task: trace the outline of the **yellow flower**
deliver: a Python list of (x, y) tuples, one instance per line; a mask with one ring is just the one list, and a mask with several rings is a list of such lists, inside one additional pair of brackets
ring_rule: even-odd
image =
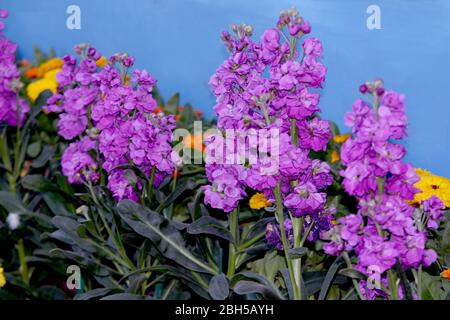
[(445, 207), (450, 207), (450, 179), (435, 175), (423, 169), (417, 168), (416, 172), (420, 179), (414, 186), (422, 191), (416, 194), (412, 202), (414, 204), (420, 204), (420, 202), (428, 199), (432, 196), (435, 195), (444, 202)]
[(263, 193), (256, 193), (250, 198), (249, 202), (250, 208), (258, 210), (269, 206), (271, 205), (270, 201), (267, 199), (265, 197)]
[(50, 59), (45, 62), (38, 67), (37, 76), (37, 77), (42, 78), (47, 72), (55, 69), (59, 69), (63, 66), (64, 62), (62, 59), (57, 58), (54, 58)]
[(108, 64), (108, 60), (103, 56), (96, 61), (96, 65), (97, 67), (102, 68)]
[(4, 275), (4, 270), (0, 265), (0, 288), (2, 288), (6, 283), (6, 279)]
[(58, 86), (57, 82), (51, 79), (46, 78), (42, 78), (29, 84), (26, 89), (28, 97), (29, 97), (32, 102), (35, 102), (36, 100), (43, 91), (48, 90), (53, 91), (51, 92), (56, 93), (57, 87)]
[(45, 73), (44, 77), (42, 78), (47, 79), (48, 79), (56, 82), (57, 80), (56, 79), (56, 75), (61, 71), (60, 67), (59, 69), (54, 69)]
[(339, 154), (336, 150), (333, 150), (332, 154), (331, 152), (331, 163), (334, 163), (340, 160), (340, 158)]
[(334, 142), (339, 144), (343, 144), (347, 139), (351, 137), (351, 134), (338, 134), (333, 137)]

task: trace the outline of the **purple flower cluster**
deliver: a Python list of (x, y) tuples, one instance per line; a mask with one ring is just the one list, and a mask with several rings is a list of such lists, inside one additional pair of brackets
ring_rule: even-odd
[[(272, 223), (268, 223), (266, 226), (266, 240), (268, 244), (275, 247), (279, 250), (283, 250), (283, 245), (278, 224)], [(284, 226), (287, 240), (291, 243), (293, 242), (293, 227), (292, 222), (290, 219), (286, 219), (285, 221), (284, 219)]]
[[(404, 110), (404, 96), (392, 91), (385, 91), (381, 80), (365, 84), (359, 89), (363, 93), (371, 94), (374, 100), (374, 109), (368, 103), (360, 99), (355, 102), (352, 112), (346, 114), (345, 121), (352, 129), (352, 137), (347, 140), (342, 147), (341, 153), (342, 163), (346, 168), (340, 172), (346, 192), (358, 199), (358, 212), (340, 218), (336, 226), (322, 235), (324, 239), (331, 240), (324, 245), (325, 253), (337, 255), (344, 251), (354, 250), (358, 258), (356, 267), (359, 271), (370, 274), (368, 270), (374, 268), (381, 274), (392, 268), (399, 261), (404, 269), (415, 268), (422, 264), (428, 266), (438, 258), (434, 250), (426, 248), (427, 233), (426, 226), (417, 215), (415, 208), (408, 204), (406, 200), (411, 200), (417, 191), (413, 186), (418, 179), (412, 166), (401, 161), (406, 152), (402, 145), (394, 143), (394, 139), (402, 139), (406, 134), (407, 119)], [(428, 227), (437, 227), (437, 222), (441, 217), (443, 204), (433, 198), (423, 204), (428, 218)], [(374, 292), (369, 292), (366, 297), (372, 297)]]
[[(127, 167), (132, 166), (144, 173), (148, 177), (152, 176), (154, 185), (158, 186), (166, 176), (173, 172), (174, 166), (172, 159), (172, 131), (175, 127), (175, 120), (173, 116), (168, 116), (153, 112), (158, 105), (151, 94), (156, 81), (146, 71), (135, 70), (131, 78), (128, 74), (128, 69), (133, 66), (134, 59), (126, 54), (116, 54), (109, 59), (109, 63), (100, 70), (95, 63), (102, 57), (94, 48), (87, 45), (80, 45), (75, 50), (83, 57), (79, 65), (74, 56), (65, 56), (62, 71), (56, 75), (59, 84), (58, 93), (51, 97), (46, 108), (51, 112), (60, 112), (58, 124), (59, 134), (69, 141), (80, 136), (80, 141), (73, 142), (66, 150), (62, 160), (63, 172), (72, 184), (90, 180), (95, 183), (98, 179), (98, 162), (108, 175), (108, 187), (117, 200), (127, 199), (138, 200), (137, 191), (142, 190), (142, 185), (135, 176)], [(92, 159), (92, 150), (97, 154), (97, 159)]]
[[(221, 134), (208, 138), (206, 145), (206, 172), (211, 185), (205, 187), (205, 202), (214, 208), (228, 212), (232, 211), (245, 196), (247, 188), (262, 192), (274, 204), (274, 189), (279, 188), (284, 206), (288, 209), (293, 217), (306, 216), (304, 230), (313, 223), (308, 239), (317, 239), (320, 230), (329, 230), (334, 210), (325, 207), (326, 195), (323, 191), (333, 180), (328, 163), (310, 157), (311, 151), (325, 151), (331, 135), (328, 121), (318, 118), (320, 95), (314, 91), (322, 86), (325, 79), (326, 69), (320, 61), (323, 53), (321, 42), (315, 37), (304, 38), (311, 30), (310, 24), (298, 15), (295, 9), (281, 13), (276, 28), (265, 30), (259, 42), (251, 40), (252, 28), (247, 25), (233, 26), (234, 36), (227, 32), (222, 32), (222, 38), (231, 53), (210, 79), (210, 84), (217, 99), (214, 108)], [(278, 248), (282, 248), (278, 226), (271, 224), (267, 226), (266, 240)], [(257, 146), (258, 152), (257, 161), (250, 161), (248, 155), (256, 147), (250, 142), (256, 134), (258, 141)], [(292, 221), (288, 218), (285, 222), (287, 232), (292, 233)], [(216, 158), (216, 154), (224, 154), (225, 162), (207, 160)], [(223, 140), (232, 141), (225, 146), (219, 142)], [(235, 136), (229, 137), (231, 129)], [(299, 43), (302, 50), (297, 49)]]
[[(18, 97), (18, 93), (21, 87), (20, 78), (20, 73), (17, 68), (15, 63), (17, 46), (9, 41), (3, 34), (4, 22), (0, 21), (0, 123), (4, 123), (10, 126), (21, 126), (25, 120), (26, 116), (30, 109), (28, 103), (23, 99)], [(9, 12), (0, 8), (0, 19), (7, 18)]]
[[(251, 41), (252, 27), (245, 25), (233, 26), (234, 36), (227, 32), (222, 32), (222, 38), (230, 52), (230, 56), (217, 70), (210, 80), (210, 84), (217, 99), (214, 108), (218, 121), (218, 127), (229, 141), (228, 131), (233, 130), (236, 136), (232, 143), (226, 146), (216, 143), (220, 137), (209, 138), (206, 145), (206, 168), (211, 185), (205, 188), (205, 202), (215, 208), (228, 212), (232, 211), (246, 195), (246, 187), (261, 192), (274, 203), (274, 189), (280, 184), (284, 205), (294, 217), (309, 216), (316, 220), (325, 213), (326, 194), (322, 191), (332, 183), (329, 164), (318, 160), (313, 160), (310, 156), (310, 151), (325, 151), (331, 135), (328, 121), (320, 119), (317, 115), (320, 95), (313, 90), (321, 87), (325, 78), (326, 70), (320, 59), (323, 53), (321, 42), (313, 37), (302, 39), (311, 29), (309, 23), (300, 17), (294, 9), (281, 14), (276, 28), (269, 29), (263, 32), (260, 42)], [(255, 131), (258, 135), (258, 161), (250, 162), (246, 156), (251, 150), (250, 140)], [(218, 152), (218, 147), (221, 154), (225, 154), (225, 163), (214, 161), (208, 162), (208, 157), (214, 158), (213, 154)], [(262, 132), (268, 133), (265, 141), (261, 138)], [(302, 50), (297, 50), (297, 43), (301, 43)], [(267, 239), (271, 239), (273, 232), (269, 232)], [(241, 148), (235, 146), (242, 140)], [(268, 139), (274, 143), (267, 143)]]

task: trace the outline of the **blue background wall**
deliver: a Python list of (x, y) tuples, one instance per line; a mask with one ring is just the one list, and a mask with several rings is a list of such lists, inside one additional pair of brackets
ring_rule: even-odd
[[(301, 14), (312, 23), (312, 35), (318, 37), (323, 41), (328, 75), (321, 102), (324, 117), (336, 121), (344, 132), (342, 117), (358, 96), (357, 86), (364, 81), (379, 77), (384, 78), (386, 87), (405, 93), (407, 97), (407, 110), (410, 121), (409, 136), (405, 142), (409, 152), (407, 160), (420, 167), (427, 168), (437, 174), (450, 176), (450, 1), (446, 0), (277, 0), (122, 0), (69, 0), (1, 0), (0, 7), (10, 10), (10, 16), (7, 21), (6, 34), (20, 45), (19, 53), (26, 57), (32, 57), (32, 45), (36, 44), (45, 50), (54, 47), (58, 55), (70, 53), (75, 44), (85, 42), (93, 44), (105, 55), (121, 52), (127, 52), (136, 57), (138, 67), (146, 68), (158, 79), (160, 88), (165, 98), (177, 91), (181, 92), (183, 102), (190, 102), (211, 116), (214, 99), (207, 84), (210, 76), (226, 57), (226, 52), (218, 35), (233, 23), (247, 23), (253, 25), (258, 38), (265, 28), (274, 26), (279, 12), (296, 5)], [(76, 3), (81, 9), (81, 30), (67, 30), (66, 25), (66, 7)], [(366, 10), (370, 4), (377, 4), (381, 9), (382, 30), (368, 30), (366, 26), (367, 15)]]

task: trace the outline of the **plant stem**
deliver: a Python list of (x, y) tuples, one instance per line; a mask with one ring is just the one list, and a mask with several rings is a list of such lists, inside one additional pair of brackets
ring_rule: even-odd
[(238, 248), (239, 238), (239, 226), (238, 222), (239, 218), (239, 210), (240, 209), (236, 208), (230, 213), (229, 218), (230, 232), (234, 240), (234, 242), (229, 244), (229, 254), (228, 261), (227, 276), (230, 280), (232, 278), (235, 272), (236, 262), (236, 258), (237, 254), (236, 249)]
[(290, 246), (287, 240), (286, 235), (284, 224), (283, 206), (282, 202), (280, 186), (281, 184), (281, 180), (277, 185), (274, 191), (276, 200), (276, 213), (278, 221), (280, 228), (281, 237), (283, 245), (283, 249), (285, 254), (285, 257), (288, 268), (294, 295), (294, 300), (299, 300), (298, 291), (295, 279), (294, 270), (292, 262), (289, 255), (289, 250)]
[(114, 237), (114, 235), (104, 215), (104, 213), (98, 200), (93, 189), (91, 182), (89, 181), (87, 185), (97, 209), (97, 211), (104, 226), (112, 242), (114, 243), (126, 266), (132, 270), (135, 270), (136, 268), (133, 263), (128, 257), (123, 246), (123, 243), (121, 242), (119, 237)]
[(390, 294), (390, 299), (393, 300), (398, 300), (398, 295), (396, 281), (395, 272), (394, 274), (393, 270), (389, 270), (388, 273), (388, 279)]
[(295, 145), (297, 145), (298, 141), (298, 132), (297, 123), (296, 119), (291, 119), (291, 125), (290, 130), (292, 143)]
[(240, 244), (239, 248), (238, 246), (238, 251), (242, 251), (254, 244), (264, 237), (266, 233), (264, 230), (263, 232), (262, 232), (254, 237), (250, 240), (244, 243)]
[(150, 178), (150, 180), (148, 184), (148, 189), (147, 196), (149, 203), (151, 200), (151, 199), (153, 191), (153, 187), (155, 174), (156, 168), (155, 166), (152, 166)]
[[(178, 169), (176, 167), (174, 171), (174, 176), (171, 188), (171, 191), (172, 193), (175, 192), (177, 184)], [(171, 219), (173, 215), (173, 203), (171, 203), (169, 207), (168, 219)]]
[[(304, 223), (304, 217), (293, 217), (292, 220), (293, 224), (294, 244), (294, 249), (302, 246), (301, 242), (303, 225)], [(301, 257), (293, 261), (294, 273), (296, 283), (296, 287), (298, 291), (297, 295), (301, 301), (303, 299), (301, 290), (302, 272), (302, 259)]]
[(417, 292), (418, 300), (422, 300), (422, 264), (421, 264), (418, 269), (418, 271)]
[(19, 239), (18, 244), (18, 250), (20, 265), (20, 270), (23, 281), (27, 284), (29, 284), (28, 271), (26, 260), (25, 248), (23, 239)]
[[(358, 295), (361, 300), (365, 300), (365, 299), (359, 287), (359, 284), (357, 280), (356, 279), (352, 279), (352, 282), (356, 291)], [(348, 268), (353, 268), (350, 258), (348, 255), (348, 253), (344, 251), (342, 254), (344, 259), (346, 263)]]

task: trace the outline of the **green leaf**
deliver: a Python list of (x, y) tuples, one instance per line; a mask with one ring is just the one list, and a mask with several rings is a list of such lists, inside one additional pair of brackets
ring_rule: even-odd
[(432, 276), (425, 272), (422, 272), (422, 299), (427, 300), (444, 300), (450, 291), (444, 289), (442, 281), (439, 276)]
[(184, 123), (192, 124), (195, 120), (195, 116), (194, 111), (191, 105), (190, 104), (186, 104), (183, 108), (182, 112), (181, 113), (181, 117)]
[(258, 274), (251, 272), (246, 271), (236, 274), (232, 280), (232, 284), (234, 282), (233, 291), (241, 295), (256, 293), (261, 294), (264, 298), (274, 300), (283, 300), (284, 298), (282, 295), (270, 280)]
[(229, 286), (227, 277), (222, 273), (212, 277), (210, 283), (209, 282), (208, 292), (213, 299), (216, 300), (224, 300), (228, 297), (229, 293)]
[(4, 207), (8, 212), (20, 213), (24, 213), (28, 212), (28, 211), (25, 207), (22, 202), (16, 194), (6, 191), (0, 191), (0, 205)]
[(324, 280), (321, 287), (318, 300), (323, 300), (325, 299), (330, 288), (332, 284), (334, 278), (339, 268), (342, 264), (343, 260), (341, 256), (338, 256), (328, 270)]
[(210, 216), (204, 216), (190, 224), (187, 229), (188, 233), (197, 235), (200, 234), (207, 234), (214, 235), (231, 242), (234, 242), (234, 240), (227, 228), (227, 223), (214, 218)]
[(36, 174), (34, 175), (28, 175), (22, 178), (21, 181), (22, 186), (26, 189), (38, 192), (44, 192), (53, 191), (57, 190), (48, 179), (41, 175)]
[(182, 195), (185, 191), (189, 190), (193, 190), (197, 186), (197, 182), (194, 178), (190, 178), (185, 181), (179, 184), (174, 192), (173, 192), (160, 204), (156, 210), (158, 212), (160, 212), (165, 208), (174, 203), (176, 199)]
[(120, 289), (114, 288), (97, 288), (84, 293), (75, 295), (74, 300), (88, 300), (100, 298), (105, 296), (111, 293), (111, 292), (115, 292), (120, 291)]
[(31, 167), (36, 168), (40, 168), (46, 165), (47, 162), (54, 156), (55, 152), (55, 146), (45, 145), (43, 148), (42, 152), (40, 153), (38, 157), (31, 162)]
[(339, 271), (339, 274), (353, 279), (357, 279), (358, 280), (367, 278), (367, 276), (361, 272), (358, 271), (352, 268), (346, 268)]
[(156, 212), (153, 211), (129, 200), (126, 200), (119, 203), (118, 208), (119, 213), (123, 220), (136, 232), (142, 236), (151, 240), (161, 253), (165, 257), (176, 262), (185, 267), (195, 271), (204, 272), (215, 274), (217, 272), (210, 267), (207, 263), (196, 257), (186, 248), (184, 239), (181, 234), (171, 222)]
[(180, 104), (180, 95), (181, 94), (177, 93), (170, 98), (165, 106), (165, 110), (170, 113), (174, 114), (177, 112), (177, 108)]
[(27, 150), (27, 155), (33, 158), (37, 157), (41, 151), (42, 145), (41, 141), (39, 140), (37, 141), (32, 143), (28, 145)]
[(299, 247), (295, 248), (290, 248), (289, 251), (289, 258), (292, 259), (298, 259), (302, 257), (307, 254), (308, 250), (306, 247)]

